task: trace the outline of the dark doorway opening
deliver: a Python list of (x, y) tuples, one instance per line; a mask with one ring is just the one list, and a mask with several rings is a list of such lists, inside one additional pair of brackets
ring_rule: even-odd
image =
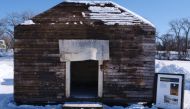
[(92, 98), (97, 97), (98, 91), (98, 61), (95, 61), (90, 60), (86, 61), (81, 61), (71, 62), (71, 97), (80, 98)]

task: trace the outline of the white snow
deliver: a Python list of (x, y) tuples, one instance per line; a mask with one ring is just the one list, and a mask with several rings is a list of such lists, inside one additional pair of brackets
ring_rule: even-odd
[(13, 64), (12, 51), (10, 51), (7, 53), (2, 57), (0, 57), (0, 84), (1, 82), (0, 87), (0, 94), (6, 94), (13, 93)]
[(83, 12), (82, 11), (82, 16), (85, 17), (86, 17), (85, 13)]
[(176, 61), (161, 60), (156, 60), (156, 66), (155, 64), (156, 70), (156, 72), (161, 73), (174, 73), (178, 74), (182, 73), (180, 74), (185, 74), (186, 83), (185, 84), (185, 89), (186, 89), (190, 90), (190, 61), (178, 61), (174, 60)]
[(83, 24), (82, 20), (81, 22), (80, 20), (80, 24)]
[(133, 16), (129, 15), (129, 13), (127, 12), (121, 12), (121, 10), (117, 7), (106, 7), (94, 6), (90, 6), (89, 9), (91, 12), (89, 13), (90, 19), (100, 20), (104, 22), (107, 25), (112, 25), (116, 24), (123, 25), (131, 25), (138, 24), (141, 22), (138, 22), (138, 18), (136, 18)]
[(25, 22), (20, 24), (22, 25), (31, 25), (36, 24), (31, 20), (28, 20), (24, 21)]
[(111, 2), (110, 0), (99, 1), (93, 0), (65, 0), (65, 2), (79, 3), (81, 3), (93, 5), (97, 4), (97, 3), (102, 5), (107, 4)]
[(153, 105), (151, 108), (146, 107), (140, 104), (133, 104), (127, 107), (119, 106), (112, 106), (112, 107), (104, 105), (104, 107), (103, 105), (104, 109), (157, 109), (157, 107)]
[(90, 10), (93, 12), (96, 12), (100, 13), (98, 12), (102, 13), (100, 12), (105, 13), (111, 13), (109, 12), (121, 13), (121, 12), (118, 8), (112, 7), (106, 7), (94, 6), (90, 6), (89, 9)]
[(190, 109), (190, 90), (185, 90), (184, 93), (185, 91), (184, 96), (184, 109)]
[[(61, 109), (62, 105), (51, 105), (41, 106), (23, 105), (18, 106), (14, 103), (13, 96), (13, 91), (14, 93), (13, 86), (13, 58), (12, 53), (10, 50), (5, 56), (1, 57), (0, 58), (0, 99), (0, 109)], [(190, 86), (190, 61), (172, 61), (160, 60), (156, 60), (155, 68), (156, 66), (156, 72), (163, 73), (182, 73), (186, 75), (185, 85), (186, 83), (186, 85), (184, 93), (184, 109), (190, 109)], [(104, 105), (104, 109), (158, 109), (153, 104), (152, 108), (144, 107), (143, 105), (139, 104), (133, 104), (127, 107), (117, 106), (110, 107)]]
[(51, 25), (55, 25), (55, 23), (50, 23)]
[(98, 108), (102, 107), (102, 105), (98, 103), (89, 103), (83, 102), (85, 103), (81, 102), (74, 103), (70, 102), (72, 103), (66, 103), (65, 102), (64, 107), (82, 107), (80, 108), (85, 107), (90, 107), (88, 108), (95, 107), (100, 107)]
[(0, 109), (62, 109), (62, 105), (51, 105), (41, 106), (27, 105), (19, 105), (19, 106), (14, 103), (13, 96), (12, 94), (8, 94), (6, 95), (0, 95), (1, 99), (0, 97)]

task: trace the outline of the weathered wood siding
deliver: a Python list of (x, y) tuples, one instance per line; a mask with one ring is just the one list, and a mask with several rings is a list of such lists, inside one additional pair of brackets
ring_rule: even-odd
[(131, 28), (131, 33), (126, 32), (126, 34), (121, 34), (124, 33), (120, 29), (119, 32), (114, 34), (120, 34), (115, 37), (120, 37), (125, 36), (125, 38), (118, 39), (114, 40), (110, 39), (110, 54), (111, 60), (106, 62), (104, 62), (105, 67), (104, 72), (104, 98), (119, 98), (126, 101), (127, 102), (151, 102), (153, 95), (153, 86), (155, 67), (154, 57), (155, 55), (154, 34), (154, 32), (149, 34), (150, 33), (146, 31), (144, 35), (142, 30), (136, 30)]
[(16, 102), (27, 103), (37, 102), (37, 101), (45, 103), (50, 102), (63, 102), (65, 98), (65, 70), (66, 64), (60, 62), (59, 48), (58, 39), (102, 39), (110, 41), (110, 61), (104, 61), (103, 71), (104, 75), (103, 94), (103, 98), (119, 98), (124, 99), (128, 102), (148, 101), (152, 101), (152, 96), (154, 73), (154, 61), (155, 49), (154, 36), (155, 32), (154, 28), (149, 27), (137, 26), (98, 26), (76, 25), (65, 25), (61, 24), (49, 25), (44, 25), (41, 24), (37, 25), (28, 25), (26, 26), (22, 25), (15, 27), (15, 47), (14, 51), (15, 55), (14, 59), (15, 63), (15, 98)]
[[(87, 12), (89, 7), (84, 4), (79, 4), (75, 5), (71, 4), (59, 4), (48, 11), (34, 17), (33, 21), (37, 24), (33, 25), (18, 25), (15, 29), (15, 39), (14, 58), (15, 66), (14, 72), (15, 80), (14, 91), (15, 93), (14, 98), (17, 103), (56, 103), (65, 101), (65, 83), (66, 63), (60, 62), (59, 45), (59, 40), (70, 39), (82, 39), (105, 40), (109, 40), (110, 52), (110, 61), (103, 61), (103, 65), (101, 68), (104, 74), (103, 87), (103, 96), (102, 100), (112, 99), (123, 100), (126, 102), (148, 102), (152, 101), (153, 95), (153, 82), (155, 69), (154, 67), (155, 45), (155, 28), (143, 23), (138, 25), (121, 26), (119, 25), (105, 25), (99, 20), (92, 20), (83, 17), (81, 12)], [(114, 6), (110, 4), (106, 4), (109, 6)]]

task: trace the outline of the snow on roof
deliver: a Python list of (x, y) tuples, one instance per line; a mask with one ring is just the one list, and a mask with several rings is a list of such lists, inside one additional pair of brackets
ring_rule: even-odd
[(95, 0), (65, 0), (65, 2), (79, 3), (82, 3), (92, 5), (101, 4), (104, 5), (102, 4), (107, 4), (111, 2), (110, 0), (99, 1)]
[(93, 12), (102, 13), (100, 12), (105, 13), (111, 13), (109, 12), (121, 13), (121, 10), (117, 9), (119, 8), (111, 7), (106, 7), (94, 6), (90, 6), (89, 9), (90, 10)]
[(28, 20), (24, 21), (25, 22), (20, 24), (22, 25), (31, 25), (36, 24), (31, 20)]
[[(116, 7), (103, 7), (95, 6), (91, 6), (90, 5), (89, 10), (92, 12), (90, 13), (89, 14), (90, 19), (97, 19), (102, 21), (107, 25), (112, 25), (116, 24), (123, 25), (133, 25), (136, 23), (132, 21), (136, 19), (131, 16), (128, 16), (126, 12), (123, 12), (122, 14), (121, 10), (120, 10)], [(138, 23), (140, 22), (135, 22)], [(137, 18), (136, 20), (138, 20)]]
[[(89, 15), (90, 19), (99, 20), (103, 21), (105, 23), (103, 24), (110, 25), (118, 24), (121, 25), (133, 25), (143, 23), (147, 24), (153, 27), (155, 27), (152, 23), (144, 18), (133, 12), (129, 10), (124, 7), (123, 7), (118, 4), (111, 1), (93, 1), (75, 0), (66, 0), (66, 2), (77, 3), (83, 3), (91, 6), (89, 6), (90, 13), (88, 13), (84, 12), (83, 14), (84, 17), (84, 13), (85, 13), (85, 17), (87, 15)], [(107, 4), (112, 4), (115, 6), (104, 6)]]

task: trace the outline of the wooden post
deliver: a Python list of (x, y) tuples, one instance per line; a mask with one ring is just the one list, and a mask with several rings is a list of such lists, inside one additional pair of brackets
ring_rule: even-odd
[(103, 93), (103, 73), (101, 69), (101, 64), (102, 66), (103, 62), (102, 60), (98, 62), (99, 66), (98, 64), (98, 97), (102, 97)]
[(70, 96), (70, 76), (71, 78), (70, 73), (70, 63), (72, 62), (68, 61), (66, 63), (66, 90), (65, 88), (66, 92), (66, 97), (69, 98)]

